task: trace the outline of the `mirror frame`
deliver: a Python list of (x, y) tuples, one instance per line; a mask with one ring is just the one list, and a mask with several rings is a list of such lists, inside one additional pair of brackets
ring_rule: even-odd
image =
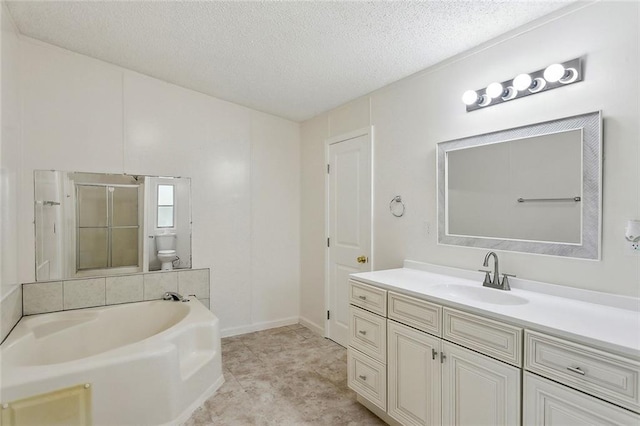
[[(586, 259), (599, 260), (601, 255), (602, 182), (602, 117), (600, 111), (588, 113), (464, 138), (437, 143), (437, 190), (438, 244), (480, 248)], [(582, 213), (581, 244), (509, 239), (486, 237), (463, 236), (447, 234), (448, 201), (447, 196), (447, 152), (461, 149), (562, 132), (582, 129)]]

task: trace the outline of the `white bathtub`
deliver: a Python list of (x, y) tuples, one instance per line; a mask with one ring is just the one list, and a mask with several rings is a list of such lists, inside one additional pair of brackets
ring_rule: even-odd
[(24, 317), (1, 346), (0, 397), (3, 403), (79, 384), (91, 384), (92, 390), (93, 425), (151, 425), (176, 424), (187, 419), (193, 410), (221, 386), (224, 381), (221, 366), (220, 339), (218, 319), (192, 296), (190, 302), (153, 301), (61, 312)]

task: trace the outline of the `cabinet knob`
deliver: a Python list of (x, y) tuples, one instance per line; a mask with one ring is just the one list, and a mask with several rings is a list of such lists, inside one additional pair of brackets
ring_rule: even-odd
[(360, 330), (357, 332), (363, 335), (366, 335), (366, 331), (364, 330)]
[(362, 300), (366, 300), (366, 296), (360, 295), (357, 297)]
[(362, 255), (362, 256), (357, 257), (357, 262), (361, 264), (367, 263), (367, 259), (368, 260), (366, 256)]
[(432, 359), (435, 360), (438, 354), (438, 352), (434, 349), (432, 349)]
[(361, 379), (366, 381), (367, 377), (368, 376), (362, 375), (357, 376)]
[(446, 358), (446, 355), (442, 352), (440, 354), (440, 359), (441, 363), (445, 363), (444, 362)]

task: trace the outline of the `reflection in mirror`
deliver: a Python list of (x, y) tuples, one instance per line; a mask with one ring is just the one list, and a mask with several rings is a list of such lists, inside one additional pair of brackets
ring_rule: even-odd
[(601, 161), (600, 112), (592, 113), (438, 144), (438, 217), (439, 243), (593, 259), (599, 258), (601, 181)]
[(77, 213), (76, 228), (76, 271), (92, 269), (124, 267), (128, 266), (139, 267), (138, 245), (140, 232), (138, 208), (139, 200), (140, 184), (122, 185), (76, 183), (76, 209)]
[(168, 245), (173, 254), (164, 269), (191, 268), (191, 227), (190, 178), (174, 178), (37, 170), (35, 174), (35, 197), (36, 281), (142, 272), (160, 269), (162, 265), (157, 256), (158, 248), (155, 240), (158, 234), (171, 234), (172, 243)]
[(578, 129), (564, 132), (460, 149), (447, 152), (448, 234), (480, 237), (572, 243), (579, 244), (581, 237), (581, 222), (582, 204), (577, 200), (582, 192), (582, 172), (581, 167), (582, 131)]
[(172, 228), (174, 225), (174, 185), (160, 184), (156, 187), (158, 188), (157, 227), (160, 228)]
[(149, 198), (147, 204), (154, 207), (148, 209), (146, 222), (148, 225), (146, 230), (148, 246), (147, 253), (149, 270), (156, 270), (174, 268), (191, 268), (191, 238), (190, 179), (182, 179), (159, 177), (147, 177), (147, 184), (149, 188), (147, 192)]

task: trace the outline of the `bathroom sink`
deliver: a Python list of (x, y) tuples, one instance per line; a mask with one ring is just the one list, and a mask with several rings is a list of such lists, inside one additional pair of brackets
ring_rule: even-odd
[(527, 304), (528, 300), (519, 296), (514, 295), (506, 291), (499, 290), (482, 287), (474, 287), (452, 284), (444, 284), (433, 287), (433, 289), (446, 295), (452, 297), (461, 298), (486, 303), (500, 305), (518, 305)]

